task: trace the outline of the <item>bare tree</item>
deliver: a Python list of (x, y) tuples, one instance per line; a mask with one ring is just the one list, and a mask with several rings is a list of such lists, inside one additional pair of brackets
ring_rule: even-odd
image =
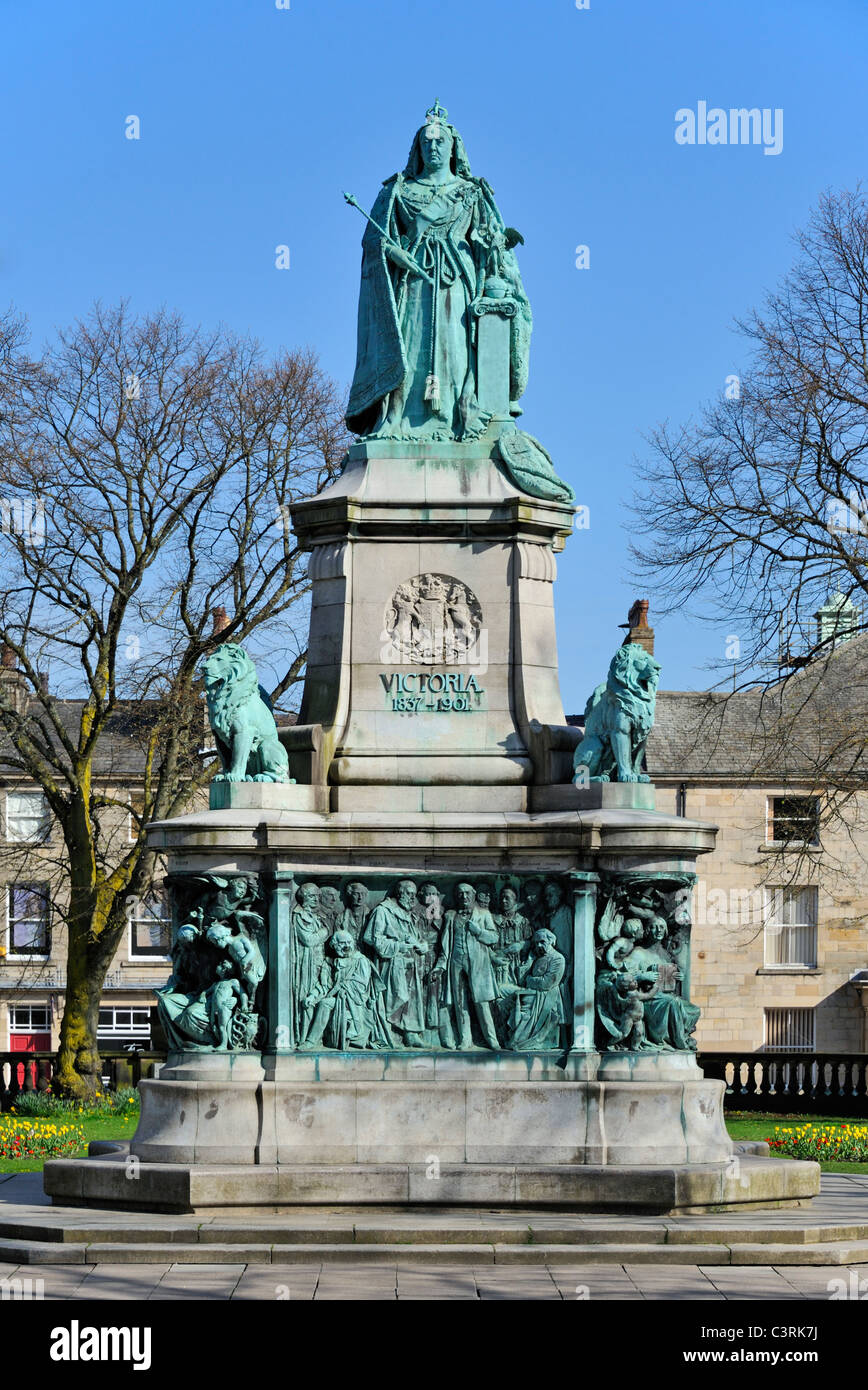
[[(95, 311), (58, 338), (38, 361), (25, 356), (21, 323), (7, 314), (0, 351), (0, 489), (4, 514), (0, 553), (0, 639), (14, 653), (29, 693), (21, 701), (0, 690), (0, 727), (5, 735), (3, 761), (9, 774), (31, 778), (42, 790), (62, 839), (62, 869), (68, 885), (67, 991), (56, 1075), (65, 1093), (84, 1096), (98, 1085), (97, 1016), (104, 977), (126, 926), (125, 899), (147, 895), (156, 865), (143, 836), (146, 823), (176, 814), (212, 773), (197, 756), (203, 730), (199, 664), (218, 641), (263, 640), (277, 663), (274, 699), (290, 691), (304, 667), (304, 648), (297, 636), (308, 586), (305, 564), (286, 521), (290, 502), (317, 490), (336, 470), (346, 443), (339, 393), (309, 352), (287, 352), (269, 362), (257, 344), (222, 331), (204, 335), (167, 311), (135, 320), (123, 306)], [(107, 845), (99, 814), (107, 804), (129, 809), (127, 801), (100, 781), (107, 741), (121, 737), (139, 742), (143, 796), (134, 811), (136, 834), (119, 857)], [(229, 611), (228, 627), (213, 636), (211, 614), (220, 605)]]
[[(841, 641), (868, 625), (868, 204), (860, 191), (823, 195), (806, 229), (797, 235), (798, 262), (762, 310), (738, 325), (753, 347), (750, 367), (692, 423), (681, 428), (661, 427), (651, 438), (651, 457), (641, 466), (635, 513), (633, 550), (641, 574), (654, 582), (656, 610), (685, 609), (716, 624), (725, 621), (739, 652), (735, 691), (752, 688), (754, 737), (744, 751), (746, 777), (774, 771), (811, 783), (826, 796), (825, 815), (837, 815), (854, 789), (865, 784), (868, 705), (864, 654), (848, 654), (845, 680)], [(695, 736), (712, 743), (728, 723), (719, 698), (708, 702), (708, 718), (699, 721)], [(818, 622), (816, 615), (833, 594), (841, 616)], [(732, 672), (734, 650), (720, 660)]]

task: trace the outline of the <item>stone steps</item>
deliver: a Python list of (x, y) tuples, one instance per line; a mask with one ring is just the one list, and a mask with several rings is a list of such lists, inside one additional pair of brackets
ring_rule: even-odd
[(22, 1265), (57, 1264), (144, 1264), (148, 1263), (294, 1265), (348, 1264), (464, 1266), (503, 1265), (576, 1267), (590, 1265), (648, 1264), (687, 1265), (762, 1265), (835, 1266), (868, 1263), (868, 1241), (823, 1243), (806, 1246), (780, 1243), (717, 1245), (695, 1244), (547, 1244), (429, 1243), (425, 1244), (355, 1243), (251, 1245), (239, 1243), (127, 1243), (110, 1241), (94, 1244), (0, 1240), (0, 1261)]
[(164, 1233), (164, 1239), (152, 1239), (158, 1232), (113, 1228), (65, 1228), (34, 1225), (13, 1238), (8, 1232), (13, 1223), (4, 1223), (0, 1237), (0, 1263), (37, 1264), (128, 1264), (147, 1263), (316, 1265), (320, 1264), (547, 1265), (570, 1267), (605, 1264), (762, 1265), (835, 1266), (868, 1262), (868, 1230), (864, 1227), (804, 1227), (800, 1233), (778, 1229), (745, 1230), (693, 1227), (688, 1231), (645, 1227), (615, 1231), (564, 1229), (528, 1231), (523, 1241), (492, 1228), (411, 1230), (382, 1227), (376, 1231), (305, 1230), (301, 1240), (274, 1239), (287, 1231), (218, 1226)]
[(180, 1245), (308, 1246), (348, 1245), (502, 1245), (535, 1246), (682, 1245), (777, 1244), (801, 1247), (832, 1243), (868, 1241), (868, 1223), (840, 1225), (764, 1226), (757, 1222), (725, 1227), (702, 1224), (686, 1226), (623, 1223), (606, 1226), (549, 1223), (540, 1226), (530, 1222), (525, 1226), (481, 1222), (477, 1225), (436, 1223), (360, 1223), (288, 1224), (284, 1221), (177, 1225), (126, 1224), (122, 1217), (115, 1223), (57, 1222), (0, 1221), (0, 1245), (4, 1241), (89, 1245), (106, 1243)]

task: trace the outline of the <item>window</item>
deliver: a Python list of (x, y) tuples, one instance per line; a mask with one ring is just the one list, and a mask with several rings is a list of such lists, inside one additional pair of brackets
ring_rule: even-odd
[(798, 1051), (813, 1052), (815, 1048), (815, 1010), (811, 1008), (771, 1008), (765, 1010), (765, 1039), (764, 1046), (767, 1051)]
[(9, 1051), (19, 1053), (28, 1052), (49, 1051), (51, 1046), (51, 1027), (48, 1005), (11, 1005), (9, 1009)]
[(44, 796), (41, 792), (20, 792), (6, 791), (5, 828), (7, 842), (32, 843), (44, 841), (48, 834), (49, 824), (47, 808)]
[(167, 899), (165, 893), (157, 892), (145, 898), (135, 898), (131, 900), (130, 931), (130, 958), (164, 958), (169, 955), (171, 943), (171, 918)]
[(781, 844), (794, 843), (817, 845), (819, 841), (819, 799), (814, 797), (794, 796), (770, 797), (769, 814), (768, 839), (772, 842)]
[(766, 967), (813, 969), (817, 966), (817, 887), (770, 887), (765, 890), (764, 945), (764, 962)]
[(10, 1020), (9, 1024), (10, 1032), (20, 1033), (44, 1032), (50, 1030), (49, 1011), (47, 1005), (12, 1005), (9, 1010)]
[(100, 1007), (98, 1015), (98, 1040), (113, 1045), (118, 1048), (134, 1042), (149, 1044), (151, 1040), (151, 1008), (117, 1007)]
[(47, 884), (14, 883), (7, 886), (7, 939), (9, 956), (38, 956), (47, 957), (50, 953), (50, 932), (49, 893)]

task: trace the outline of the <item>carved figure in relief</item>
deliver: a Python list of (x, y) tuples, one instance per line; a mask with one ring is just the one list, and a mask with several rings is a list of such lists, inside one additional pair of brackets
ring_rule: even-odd
[(394, 887), (393, 896), (385, 898), (371, 913), (365, 932), (364, 940), (373, 950), (379, 961), (379, 971), (384, 987), (384, 1009), (389, 1025), (403, 1035), (405, 1046), (422, 1047), (425, 1026), (424, 963), (429, 953), (429, 946), (418, 933), (413, 910), (416, 900), (416, 884), (411, 880), (402, 880)]
[(344, 911), (344, 905), (339, 891), (334, 885), (322, 885), (319, 889), (319, 917), (328, 928), (330, 935), (342, 922)]
[(665, 921), (658, 920), (648, 926), (641, 945), (637, 946), (631, 956), (630, 964), (635, 957), (644, 977), (653, 979), (657, 988), (645, 1007), (645, 1025), (647, 1038), (663, 1050), (695, 1050), (697, 1045), (692, 1035), (700, 1016), (700, 1008), (679, 995), (684, 973), (662, 944), (667, 930)]
[(566, 971), (571, 972), (573, 961), (573, 941), (574, 929), (572, 908), (564, 901), (564, 893), (562, 885), (554, 880), (549, 880), (544, 884), (543, 894), (546, 928), (555, 935), (557, 949), (564, 958)]
[(514, 996), (514, 1005), (506, 1044), (511, 1050), (520, 1051), (558, 1048), (561, 1040), (561, 1030), (565, 1017), (561, 993), (561, 985), (565, 970), (565, 959), (557, 949), (554, 933), (546, 929), (539, 929), (533, 935), (533, 956), (519, 967), (519, 981), (508, 985), (507, 992)]
[(533, 930), (546, 926), (543, 896), (543, 885), (541, 880), (533, 878), (525, 881), (523, 885), (523, 894), (521, 904), (521, 911), (530, 924)]
[(362, 940), (370, 909), (369, 904), (369, 893), (367, 887), (359, 881), (355, 881), (346, 885), (344, 892), (344, 901), (345, 905), (340, 924), (342, 930), (350, 932), (356, 942)]
[(450, 626), (450, 645), (453, 651), (465, 651), (472, 647), (476, 639), (477, 630), (468, 600), (468, 592), (465, 586), (459, 583), (453, 583), (449, 591), (447, 603)]
[(533, 929), (526, 917), (519, 911), (517, 893), (511, 885), (505, 885), (500, 894), (500, 912), (495, 918), (498, 937), (497, 945), (492, 952), (496, 989), (499, 997), (508, 993), (506, 986), (518, 983), (519, 968), (526, 956)]
[[(305, 881), (298, 888), (290, 923), (294, 960), (292, 990), (297, 1046), (307, 1051), (325, 1048), (406, 1049), (501, 1048), (519, 1025), (514, 987), (524, 988), (539, 953), (532, 946), (533, 927), (518, 903), (518, 880), (482, 879), (475, 884), (459, 883), (447, 891), (435, 881), (399, 880), (381, 898), (382, 888), (356, 878), (342, 883)], [(223, 891), (210, 897), (222, 919), (205, 942), (217, 960), (222, 956), (244, 994), (246, 950), (239, 942), (238, 910), (232, 906), (238, 891), (223, 880)], [(529, 900), (543, 917), (562, 906), (561, 896), (544, 892), (549, 882), (537, 878), (530, 883)], [(544, 1045), (537, 1040), (552, 1029), (526, 1005), (523, 1050)], [(322, 910), (323, 898), (341, 899), (341, 915), (335, 924)], [(535, 992), (549, 965), (536, 967), (528, 991)], [(563, 975), (561, 1013), (570, 1006)], [(249, 899), (243, 898), (240, 915), (248, 913)]]
[(449, 664), (462, 658), (472, 649), (478, 638), (482, 625), (482, 613), (479, 601), (466, 585), (448, 575), (425, 573), (405, 581), (398, 586), (385, 610), (384, 619), (385, 632), (397, 654), (412, 661), (427, 664), (442, 662)]
[(657, 882), (615, 881), (608, 889), (598, 924), (597, 1016), (605, 1041), (603, 1045), (614, 1050), (696, 1050), (693, 1034), (701, 1012), (684, 994), (689, 953), (689, 911), (685, 913), (683, 898), (685, 890), (677, 890), (672, 911), (666, 907), (673, 893)]
[(430, 969), (439, 954), (444, 918), (443, 896), (435, 883), (429, 882), (421, 885), (418, 891), (418, 931), (430, 950), (426, 960), (427, 973), (424, 982), (426, 1030), (424, 1037), (426, 1045), (434, 1046), (454, 1047), (455, 1043), (450, 1014), (445, 1002), (442, 973)]
[(412, 650), (415, 621), (417, 617), (416, 598), (410, 583), (399, 584), (392, 599), (392, 612), (387, 617), (386, 626), (396, 644), (402, 652), (407, 653)]
[(320, 894), (317, 885), (307, 881), (297, 891), (297, 906), (292, 914), (291, 924), (294, 937), (294, 995), (298, 1009), (298, 1034), (301, 1039), (307, 1035), (312, 1019), (312, 1005), (307, 1002), (316, 991), (324, 958), (324, 948), (330, 932), (319, 916)]
[(252, 1009), (257, 989), (266, 973), (265, 961), (257, 944), (240, 931), (234, 934), (225, 923), (215, 923), (206, 932), (206, 939), (225, 952), (234, 967), (234, 971), (239, 981), (248, 1006)]
[(256, 994), (266, 972), (264, 921), (257, 907), (260, 901), (257, 879), (240, 875), (231, 879), (215, 875), (192, 876), (187, 885), (199, 895), (179, 911), (183, 918), (172, 947), (173, 973), (166, 985), (156, 991), (158, 1012), (172, 1050), (243, 1050), (253, 1047), (262, 1020), (256, 1010)]
[(477, 907), (484, 911), (491, 911), (491, 905), (493, 894), (493, 890), (491, 884), (484, 880), (478, 882), (474, 885), (475, 899)]
[(497, 997), (490, 948), (498, 944), (497, 930), (490, 912), (477, 906), (475, 892), (471, 884), (463, 883), (456, 887), (457, 907), (446, 913), (440, 956), (434, 968), (435, 972), (444, 972), (446, 1001), (451, 1006), (458, 1033), (458, 1046), (463, 1049), (472, 1047), (471, 1018), (470, 1008), (472, 1003), (484, 1044), (496, 1051), (499, 1047), (490, 1004)]
[(634, 1051), (651, 1050), (647, 1042), (644, 1023), (645, 1006), (656, 985), (642, 993), (637, 977), (624, 970), (598, 970), (596, 986), (596, 1007), (597, 1017), (607, 1039), (606, 1050), (615, 1051)]
[(328, 1046), (340, 1049), (387, 1045), (388, 1041), (371, 1036), (375, 1026), (373, 1003), (374, 972), (372, 964), (359, 950), (352, 932), (338, 929), (331, 938), (329, 947), (334, 959), (323, 961), (317, 986), (306, 999), (306, 1005), (314, 1010), (311, 1025), (301, 1048), (309, 1051), (325, 1042)]

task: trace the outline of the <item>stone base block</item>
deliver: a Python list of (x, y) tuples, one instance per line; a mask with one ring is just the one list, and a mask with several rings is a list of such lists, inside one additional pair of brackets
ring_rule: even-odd
[(293, 783), (253, 782), (213, 782), (209, 789), (209, 810), (233, 809), (254, 810), (328, 811), (328, 787)]
[[(521, 785), (472, 785), (456, 782), (450, 785), (396, 785), (389, 788), (387, 795), (389, 811), (475, 814), (490, 813), (523, 812), (527, 810), (528, 788)], [(382, 812), (384, 804), (384, 791), (382, 785), (333, 785), (329, 790), (331, 810), (335, 812), (359, 811)]]
[(551, 1208), (578, 1212), (645, 1215), (679, 1215), (801, 1205), (819, 1193), (819, 1165), (807, 1162), (741, 1157), (739, 1163), (619, 1167), (593, 1165), (404, 1163), (388, 1164), (332, 1164), (319, 1167), (303, 1164), (234, 1166), (173, 1163), (139, 1164), (111, 1157), (49, 1161), (44, 1168), (45, 1191), (58, 1206), (214, 1216), (268, 1216), (296, 1207), (342, 1206), (417, 1207)]
[(360, 1058), (360, 1070), (322, 1071), (323, 1058), (276, 1058), (273, 1080), (190, 1079), (183, 1066), (167, 1068), (159, 1080), (141, 1081), (142, 1114), (130, 1152), (146, 1163), (296, 1164), (321, 1165), (368, 1164), (645, 1165), (722, 1163), (734, 1153), (722, 1116), (723, 1081), (703, 1079), (692, 1056), (677, 1060), (647, 1059), (658, 1066), (638, 1081), (628, 1071), (595, 1079), (565, 1079), (563, 1071), (532, 1055), (518, 1061), (527, 1068), (524, 1079), (513, 1079), (516, 1058), (499, 1059), (490, 1055), (425, 1058), (414, 1075), (411, 1060), (399, 1059), (394, 1080), (364, 1072), (363, 1065), (384, 1068), (380, 1058)]
[(581, 788), (571, 784), (533, 786), (529, 788), (530, 807), (533, 812), (549, 811), (553, 812), (595, 810), (631, 810), (654, 811), (656, 806), (656, 789), (652, 783), (594, 783), (587, 787)]

